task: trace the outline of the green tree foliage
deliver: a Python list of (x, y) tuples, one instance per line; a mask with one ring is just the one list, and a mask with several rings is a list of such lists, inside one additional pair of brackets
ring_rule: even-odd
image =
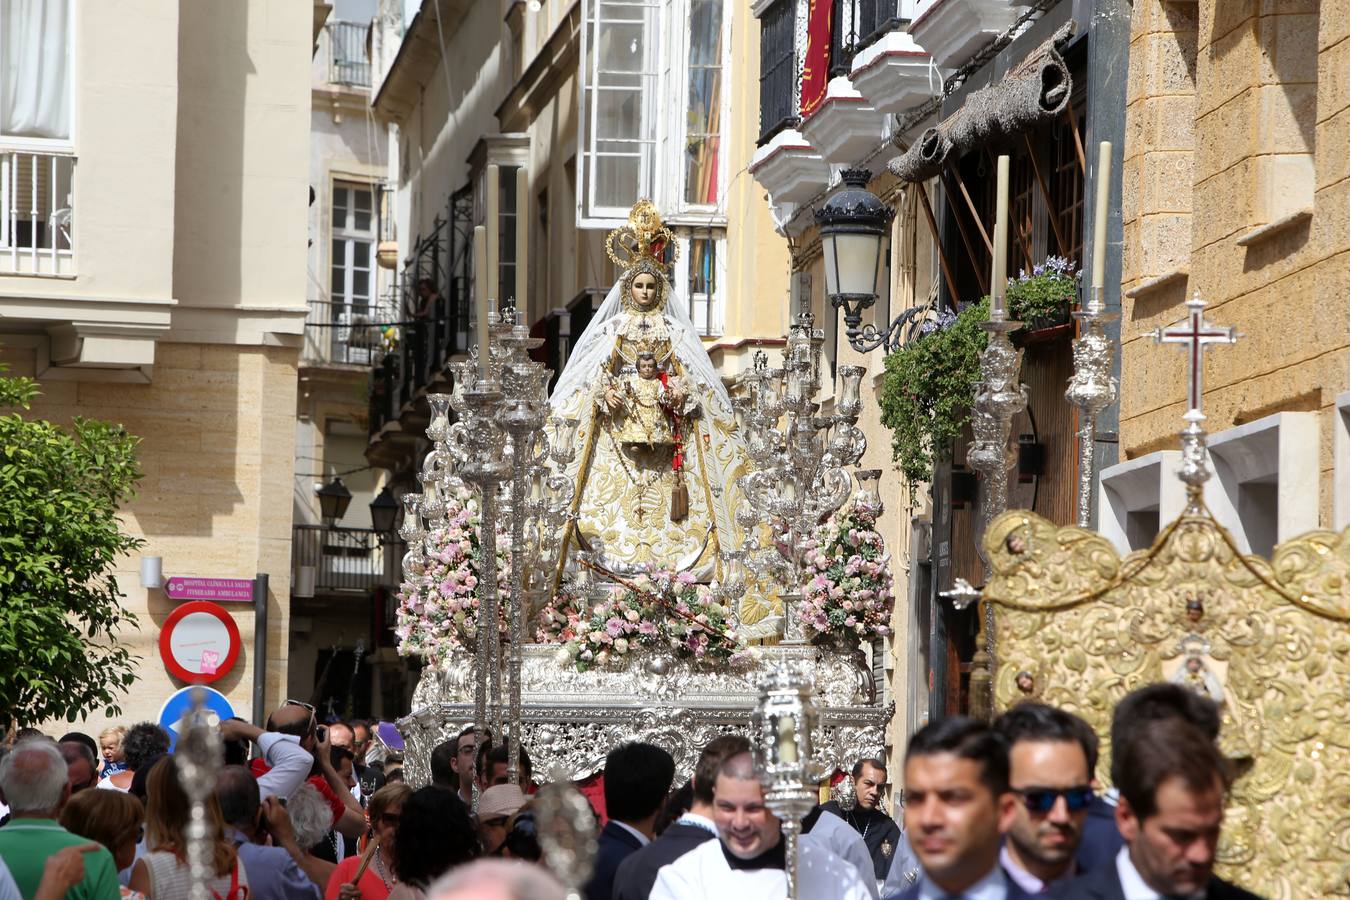
[[(135, 626), (135, 617), (122, 608), (117, 582), (111, 570), (117, 558), (140, 547), (143, 542), (122, 532), (116, 511), (130, 497), (140, 474), (135, 455), (138, 440), (118, 425), (77, 418), (69, 430), (16, 413), (0, 416), (0, 661), (0, 726), (35, 723), (56, 717), (72, 721), (102, 707), (110, 717), (120, 713), (118, 701), (135, 679), (136, 658), (116, 640), (118, 629)], [(0, 376), (0, 405), (27, 410), (39, 389), (31, 379)]]
[(979, 356), (987, 344), (987, 332), (980, 327), (988, 317), (989, 302), (987, 298), (967, 306), (949, 322), (935, 323), (885, 359), (886, 368), (880, 400), (882, 424), (892, 431), (892, 452), (910, 488), (912, 500), (914, 486), (931, 479), (934, 462), (949, 457), (953, 443), (969, 420), (975, 384), (979, 379)]

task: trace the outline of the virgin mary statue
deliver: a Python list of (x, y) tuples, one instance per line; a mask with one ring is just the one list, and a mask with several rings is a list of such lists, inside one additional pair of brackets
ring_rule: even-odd
[(575, 345), (549, 400), (553, 416), (577, 419), (577, 451), (565, 474), (575, 483), (573, 518), (565, 535), (564, 558), (580, 549), (592, 551), (610, 570), (622, 573), (648, 567), (691, 572), (699, 581), (718, 577), (719, 550), (739, 547), (740, 536), (731, 512), (741, 500), (736, 480), (746, 472), (746, 454), (738, 436), (729, 396), (694, 328), (685, 305), (667, 279), (667, 266), (661, 259), (674, 238), (649, 200), (634, 205), (627, 224), (608, 235), (605, 251), (623, 272)]

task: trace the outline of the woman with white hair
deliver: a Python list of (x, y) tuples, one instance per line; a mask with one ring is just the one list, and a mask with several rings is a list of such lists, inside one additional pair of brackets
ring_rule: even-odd
[(326, 885), (337, 865), (315, 855), (312, 850), (331, 835), (333, 819), (332, 809), (321, 793), (311, 784), (305, 783), (286, 801), (286, 811), (291, 821), (297, 844), (307, 857), (306, 872), (316, 884)]

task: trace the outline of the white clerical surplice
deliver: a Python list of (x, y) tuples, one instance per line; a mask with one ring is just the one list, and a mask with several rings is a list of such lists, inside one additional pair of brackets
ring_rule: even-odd
[[(702, 900), (706, 898), (733, 898), (737, 900), (783, 900), (786, 896), (786, 875), (782, 868), (733, 869), (720, 840), (708, 841), (661, 869), (649, 900)], [(798, 838), (798, 897), (802, 900), (871, 900), (873, 895), (853, 865), (833, 853), (819, 840), (808, 834)]]

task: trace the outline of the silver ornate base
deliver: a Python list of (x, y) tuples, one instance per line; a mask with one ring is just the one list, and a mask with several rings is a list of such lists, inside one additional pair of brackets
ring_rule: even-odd
[[(852, 657), (808, 645), (759, 648), (760, 660), (743, 670), (730, 671), (662, 656), (633, 657), (620, 669), (594, 669), (581, 674), (560, 659), (557, 645), (526, 645), (522, 673), (523, 705), (522, 742), (541, 781), (558, 766), (572, 778), (585, 778), (602, 768), (607, 751), (623, 740), (643, 740), (662, 746), (675, 757), (678, 781), (690, 776), (704, 744), (725, 732), (750, 733), (751, 714), (758, 700), (758, 681), (771, 667), (790, 660), (804, 667), (815, 686), (821, 717), (815, 743), (820, 762), (828, 772), (837, 767), (847, 770), (860, 756), (882, 755), (894, 705), (883, 707), (867, 701), (870, 677)], [(429, 754), (437, 744), (454, 736), (473, 721), (474, 672), (470, 660), (444, 671), (426, 669), (414, 693), (412, 713), (396, 723), (406, 742), (405, 777), (414, 786), (429, 782)]]

